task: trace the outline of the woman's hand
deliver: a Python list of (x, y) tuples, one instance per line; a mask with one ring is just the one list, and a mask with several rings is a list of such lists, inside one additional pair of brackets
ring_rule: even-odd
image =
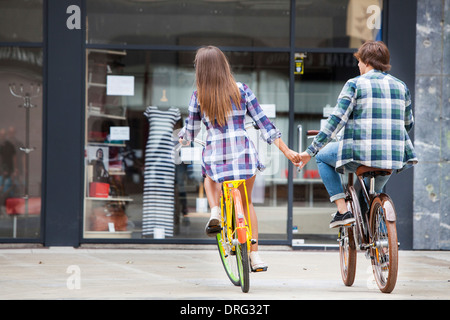
[(288, 158), (295, 166), (299, 166), (299, 162), (301, 161), (301, 158), (299, 153), (294, 151), (290, 149), (287, 149), (287, 150), (283, 152), (287, 159)]
[(283, 142), (281, 138), (276, 138), (278, 139), (274, 140), (274, 144), (278, 147), (280, 151), (282, 151), (285, 156), (296, 166), (299, 166), (299, 162), (301, 161), (301, 157), (300, 157), (299, 153), (296, 152), (288, 148), (286, 144)]

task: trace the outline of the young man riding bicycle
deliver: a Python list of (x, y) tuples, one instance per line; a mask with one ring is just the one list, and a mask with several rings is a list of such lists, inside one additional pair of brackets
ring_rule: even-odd
[[(340, 94), (336, 106), (324, 126), (307, 149), (300, 154), (303, 168), (310, 159), (315, 156), (320, 175), (330, 196), (330, 201), (336, 203), (337, 211), (330, 223), (330, 228), (341, 226), (354, 222), (353, 214), (347, 209), (344, 190), (338, 173), (353, 172), (361, 165), (385, 169), (403, 170), (417, 163), (417, 158), (411, 141), (408, 134), (414, 123), (410, 93), (405, 83), (386, 73), (390, 68), (390, 57), (389, 50), (382, 41), (368, 41), (361, 46), (355, 54), (361, 75), (347, 81)], [(375, 179), (375, 191), (379, 193), (391, 176), (380, 176)], [(340, 141), (331, 142), (337, 135), (342, 128), (344, 132)]]

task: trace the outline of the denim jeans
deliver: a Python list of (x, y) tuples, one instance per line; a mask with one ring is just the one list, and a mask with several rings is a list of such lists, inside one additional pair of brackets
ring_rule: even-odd
[[(316, 156), (316, 160), (318, 167), (319, 173), (330, 197), (330, 201), (333, 202), (339, 199), (345, 198), (345, 195), (341, 180), (340, 174), (335, 171), (339, 142), (330, 142), (325, 147), (320, 150)], [(375, 192), (382, 192), (383, 187), (387, 182), (390, 176), (379, 176), (375, 178)], [(356, 172), (356, 169), (361, 165), (358, 163), (352, 162), (345, 165), (345, 170), (349, 172)], [(369, 185), (369, 179), (366, 177), (364, 181), (367, 188)]]

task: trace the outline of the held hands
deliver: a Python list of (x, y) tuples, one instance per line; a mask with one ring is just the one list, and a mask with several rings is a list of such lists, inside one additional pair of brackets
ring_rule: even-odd
[(297, 167), (299, 171), (310, 161), (311, 157), (307, 152), (298, 153), (290, 149), (288, 149), (282, 153)]
[(281, 138), (277, 138), (279, 139), (274, 140), (274, 144), (278, 147), (280, 151), (282, 151), (285, 156), (297, 167), (301, 166), (301, 164), (302, 158), (300, 153), (294, 151), (287, 147), (287, 145), (283, 142)]
[(300, 154), (290, 149), (286, 149), (283, 153), (295, 166), (299, 166), (299, 164), (301, 160)]

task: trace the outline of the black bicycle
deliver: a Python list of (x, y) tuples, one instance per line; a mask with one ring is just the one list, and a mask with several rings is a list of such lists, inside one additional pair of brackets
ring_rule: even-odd
[[(355, 189), (353, 172), (348, 174), (348, 181), (345, 187), (347, 209), (353, 213), (355, 220), (353, 224), (340, 227), (338, 235), (340, 262), (342, 279), (346, 286), (351, 286), (354, 282), (356, 270), (357, 250), (366, 251), (366, 257), (370, 258), (374, 275), (377, 285), (381, 292), (386, 293), (392, 292), (396, 284), (398, 271), (398, 249), (399, 245), (397, 237), (396, 220), (396, 213), (393, 201), (386, 193), (375, 193), (375, 177), (382, 175), (390, 175), (392, 170), (361, 166), (356, 170), (356, 175), (360, 188), (360, 193)], [(306, 135), (312, 136), (318, 134), (318, 130), (309, 130)], [(364, 181), (366, 177), (370, 179), (369, 189), (367, 189)], [(365, 202), (360, 206), (360, 200)]]

